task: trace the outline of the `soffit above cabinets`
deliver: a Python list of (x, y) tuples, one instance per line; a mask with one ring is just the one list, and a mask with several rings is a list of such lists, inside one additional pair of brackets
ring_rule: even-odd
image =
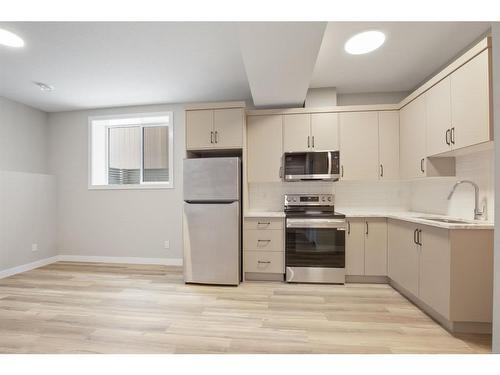
[(242, 55), (254, 104), (258, 107), (282, 106), (295, 107), (303, 105), (310, 82), (313, 70), (320, 47), (326, 25), (326, 22), (253, 22), (249, 23), (241, 23), (238, 28)]

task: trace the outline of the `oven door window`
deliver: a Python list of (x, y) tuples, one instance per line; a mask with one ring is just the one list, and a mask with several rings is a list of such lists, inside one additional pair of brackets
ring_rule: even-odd
[(336, 228), (287, 228), (286, 233), (286, 265), (292, 267), (318, 267), (341, 268), (345, 268), (345, 231), (334, 229)]

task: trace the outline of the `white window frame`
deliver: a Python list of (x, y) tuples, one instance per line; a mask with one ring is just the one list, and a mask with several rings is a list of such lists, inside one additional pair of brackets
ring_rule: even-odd
[[(114, 115), (96, 116), (88, 116), (88, 190), (124, 190), (137, 189), (170, 189), (174, 188), (174, 143), (173, 139), (174, 135), (174, 123), (173, 112), (156, 112), (152, 113), (135, 113)], [(134, 118), (143, 119), (149, 117), (159, 117), (162, 116), (169, 116), (169, 123), (151, 123), (139, 120), (137, 124), (111, 125), (104, 125), (106, 136), (105, 165), (106, 169), (106, 178), (108, 178), (109, 156), (109, 128), (139, 127), (141, 136), (140, 147), (140, 184), (125, 184), (121, 185), (117, 184), (94, 185), (92, 182), (92, 157), (93, 147), (92, 143), (93, 135), (93, 121), (100, 120), (110, 120)], [(143, 182), (144, 157), (143, 152), (144, 145), (143, 140), (144, 132), (144, 128), (151, 127), (166, 127), (168, 128), (168, 154), (169, 182), (154, 181), (150, 182)]]

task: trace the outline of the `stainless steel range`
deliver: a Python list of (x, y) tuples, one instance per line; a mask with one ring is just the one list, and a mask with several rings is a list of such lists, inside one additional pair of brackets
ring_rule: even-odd
[(334, 212), (334, 196), (330, 194), (286, 194), (285, 198), (284, 209), (286, 217), (286, 244), (285, 248), (286, 282), (327, 283), (345, 283), (345, 236), (346, 224), (345, 215)]

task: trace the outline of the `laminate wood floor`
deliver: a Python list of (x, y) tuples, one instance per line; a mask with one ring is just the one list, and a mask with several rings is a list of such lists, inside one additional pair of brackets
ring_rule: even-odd
[(260, 282), (247, 282), (237, 287), (225, 287), (185, 285), (182, 280), (182, 270), (176, 267), (60, 262), (0, 280), (0, 353), (482, 353), (491, 351), (491, 335), (464, 335), (454, 337), (388, 285), (349, 284), (345, 286), (292, 284)]

